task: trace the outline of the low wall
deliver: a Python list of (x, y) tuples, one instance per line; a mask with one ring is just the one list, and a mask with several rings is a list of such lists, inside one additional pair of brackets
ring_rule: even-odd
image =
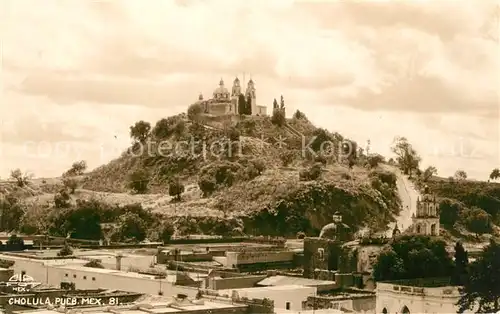
[(227, 265), (235, 267), (246, 264), (262, 263), (281, 262), (293, 262), (294, 252), (290, 251), (262, 251), (258, 252), (227, 252), (226, 255), (227, 261)]
[(206, 287), (205, 288), (214, 290), (235, 289), (254, 287), (259, 282), (266, 278), (268, 276), (249, 276), (226, 278), (221, 279), (217, 278), (212, 278), (208, 277), (205, 282)]

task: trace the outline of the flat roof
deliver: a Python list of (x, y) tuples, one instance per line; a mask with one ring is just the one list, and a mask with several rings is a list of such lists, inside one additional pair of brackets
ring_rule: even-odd
[(277, 291), (298, 290), (312, 290), (312, 289), (316, 290), (316, 288), (314, 287), (305, 286), (297, 285), (285, 285), (281, 286), (274, 286), (254, 287), (246, 288), (230, 289), (226, 289), (218, 290), (220, 296), (225, 294), (229, 295), (233, 292), (231, 291), (244, 292), (265, 291)]
[(288, 276), (276, 275), (278, 276), (272, 276), (268, 277), (257, 283), (258, 285), (267, 286), (279, 286), (290, 285), (311, 286), (330, 285), (334, 285), (336, 281), (331, 281), (311, 279), (307, 278)]

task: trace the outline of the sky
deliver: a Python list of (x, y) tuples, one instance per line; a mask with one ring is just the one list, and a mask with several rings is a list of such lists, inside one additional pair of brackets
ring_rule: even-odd
[(101, 1), (73, 0), (1, 0), (0, 4), (1, 70), (0, 118), (2, 122), (0, 176), (6, 178), (15, 167), (39, 177), (58, 176), (77, 160), (85, 159), (91, 169), (117, 157), (130, 144), (129, 126), (140, 119), (152, 122), (185, 111), (188, 105), (196, 101), (200, 92), (209, 98), (222, 77), (229, 89), (235, 76), (254, 79), (257, 92), (257, 103), (272, 108), (273, 99), (283, 94), (289, 116), (298, 108), (315, 124), (353, 139), (363, 146), (370, 140), (370, 151), (389, 155), (394, 136), (405, 136), (421, 155), (423, 166), (434, 165), (441, 176), (449, 176), (459, 169), (465, 170), (471, 178), (485, 180), (493, 168), (500, 166), (499, 127), (499, 67), (497, 1), (323, 1), (296, 2), (285, 0), (260, 1), (154, 0), (143, 1), (131, 0)]

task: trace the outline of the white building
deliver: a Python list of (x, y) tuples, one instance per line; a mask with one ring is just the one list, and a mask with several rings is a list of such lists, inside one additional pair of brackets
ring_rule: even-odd
[(282, 286), (256, 287), (239, 289), (219, 290), (219, 295), (226, 295), (231, 296), (234, 290), (240, 298), (257, 299), (261, 299), (265, 298), (274, 301), (274, 308), (277, 310), (281, 310), (300, 311), (304, 309), (303, 303), (307, 300), (308, 297), (315, 296), (317, 292), (317, 288), (297, 285), (286, 285)]
[[(401, 285), (396, 283), (378, 282), (376, 290), (376, 313), (382, 313), (386, 314), (395, 313), (405, 314), (414, 313), (457, 313), (458, 308), (456, 305), (460, 297), (458, 287), (451, 286), (435, 287), (421, 287), (406, 285)], [(463, 313), (474, 313), (472, 311)]]

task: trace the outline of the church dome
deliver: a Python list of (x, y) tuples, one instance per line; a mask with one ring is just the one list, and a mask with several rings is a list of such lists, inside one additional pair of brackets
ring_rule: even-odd
[(229, 92), (227, 88), (225, 88), (224, 83), (224, 82), (221, 78), (219, 85), (219, 87), (214, 90), (213, 94), (215, 98), (222, 96), (223, 97), (227, 97), (228, 94), (229, 96)]

